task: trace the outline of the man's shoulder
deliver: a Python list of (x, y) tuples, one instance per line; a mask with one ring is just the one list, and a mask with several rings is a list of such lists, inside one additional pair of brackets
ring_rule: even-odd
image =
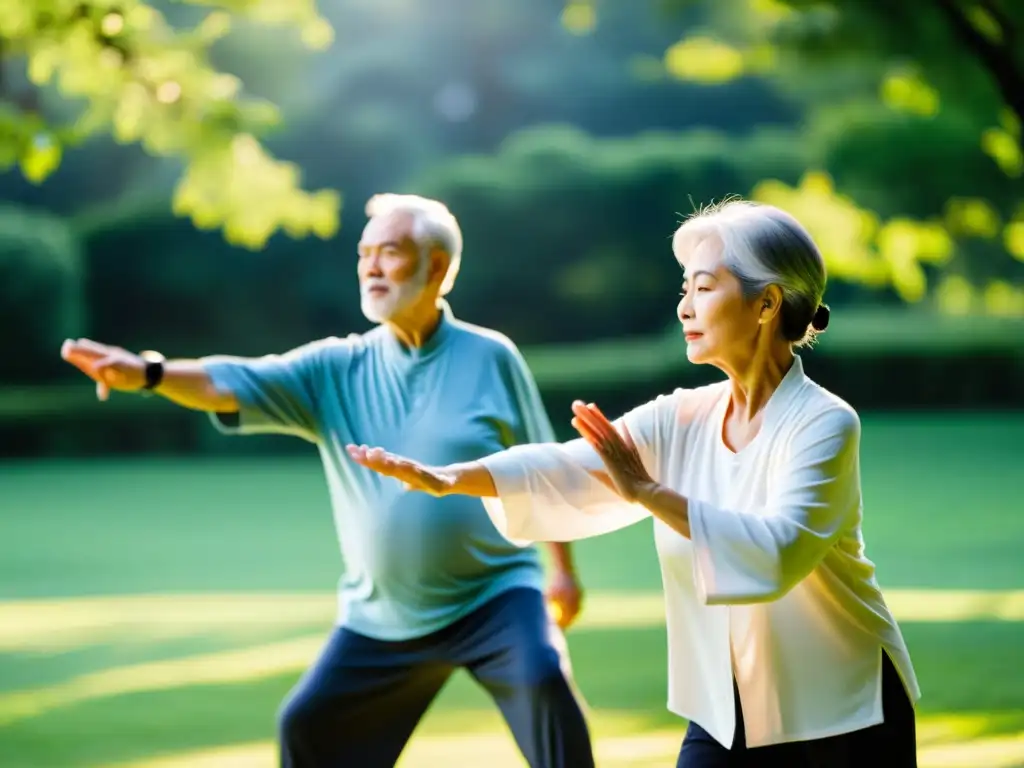
[(347, 356), (364, 352), (378, 344), (380, 335), (378, 327), (363, 333), (351, 333), (345, 336), (329, 336), (314, 340), (305, 345), (305, 348), (312, 352), (319, 352), (329, 357), (336, 356)]
[(489, 353), (500, 359), (508, 360), (521, 358), (521, 354), (517, 346), (510, 337), (500, 331), (460, 320), (454, 320), (452, 324), (454, 332), (453, 336), (461, 347), (467, 347), (479, 352)]

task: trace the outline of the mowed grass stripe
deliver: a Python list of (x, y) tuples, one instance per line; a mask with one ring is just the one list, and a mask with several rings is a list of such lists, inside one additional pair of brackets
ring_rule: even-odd
[[(112, 596), (0, 602), (0, 653), (17, 651), (56, 652), (95, 643), (114, 642), (126, 635), (159, 639), (222, 631), (240, 632), (285, 627), (305, 628), (333, 623), (336, 606), (334, 593), (201, 594)], [(898, 619), (905, 622), (1024, 621), (1024, 590), (887, 589), (885, 597)], [(661, 593), (652, 591), (621, 592), (600, 591), (587, 594), (584, 614), (574, 630), (658, 626), (664, 623), (664, 606)]]
[[(34, 650), (33, 638), (46, 638), (52, 650), (54, 636), (70, 646), (73, 638), (114, 642), (142, 634), (159, 636), (170, 628), (208, 633), (219, 630), (237, 632), (244, 625), (260, 629), (292, 623), (298, 630), (319, 623), (328, 626), (333, 615), (333, 595), (222, 595), (85, 598), (65, 601), (36, 601), (0, 604), (0, 649)], [(59, 684), (0, 694), (0, 726), (41, 715), (51, 710), (100, 698), (200, 685), (226, 685), (300, 672), (313, 660), (324, 642), (324, 629), (293, 639), (115, 667), (79, 675)], [(1024, 622), (1024, 591), (999, 592), (924, 590), (892, 590), (889, 603), (904, 623)], [(590, 595), (584, 616), (571, 633), (576, 636), (599, 630), (630, 630), (660, 628), (663, 623), (663, 603), (659, 593), (598, 593)]]
[[(922, 732), (943, 732), (945, 739), (919, 739), (919, 764), (921, 768), (1015, 768), (1024, 762), (1024, 733), (964, 738), (960, 735), (956, 716), (923, 717), (920, 724)], [(490, 768), (522, 768), (523, 762), (509, 736), (500, 731), (501, 724), (495, 721), (491, 733), (475, 733), (464, 735), (424, 733), (414, 737), (398, 764), (398, 768), (447, 768), (453, 765), (485, 764)], [(592, 717), (597, 763), (604, 768), (662, 768), (673, 763), (684, 731), (683, 727), (620, 735), (602, 735), (617, 717), (610, 713), (599, 713)], [(273, 768), (277, 765), (275, 744), (268, 740), (108, 765), (104, 768)]]
[[(268, 657), (205, 658), (210, 669), (198, 671), (196, 684), (184, 686), (190, 670), (172, 665), (149, 670), (164, 688), (77, 701), (0, 727), (0, 764), (31, 768), (91, 768), (175, 754), (191, 754), (230, 744), (245, 744), (272, 739), (275, 710), (308, 662), (300, 650), (291, 657), (292, 671), (274, 674), (272, 670), (287, 666), (280, 643), (262, 647)], [(1021, 623), (1008, 622), (977, 623), (909, 623), (905, 629), (925, 688), (921, 730), (922, 748), (1011, 735), (1024, 731), (1024, 678), (1013, 660), (1020, 645)], [(665, 642), (663, 630), (626, 628), (585, 631), (574, 637), (572, 652), (576, 674), (595, 719), (599, 737), (671, 734), (681, 738), (682, 723), (665, 709)], [(480, 736), (476, 744), (492, 744), (483, 755), (494, 755), (497, 766), (514, 754), (507, 732), (486, 696), (461, 672), (444, 691), (418, 734), (428, 736), (439, 751), (465, 748), (466, 741), (450, 744), (447, 737)], [(314, 654), (322, 637), (310, 637), (305, 653)], [(625, 712), (631, 715), (630, 721), (604, 717), (608, 712)], [(640, 741), (616, 741), (620, 745), (640, 748)], [(211, 683), (216, 676), (231, 677), (235, 682)], [(424, 760), (407, 763), (411, 767), (432, 765)]]

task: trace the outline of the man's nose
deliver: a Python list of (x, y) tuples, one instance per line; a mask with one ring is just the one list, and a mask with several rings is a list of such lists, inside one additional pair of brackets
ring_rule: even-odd
[(380, 257), (376, 254), (370, 254), (360, 259), (360, 271), (367, 277), (383, 277), (383, 272)]

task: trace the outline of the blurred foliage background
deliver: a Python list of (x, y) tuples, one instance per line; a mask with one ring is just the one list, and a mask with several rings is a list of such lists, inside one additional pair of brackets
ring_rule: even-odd
[[(63, 337), (82, 335), (177, 356), (281, 351), (311, 338), (363, 329), (354, 276), (354, 252), (367, 196), (382, 190), (412, 191), (445, 199), (464, 225), (468, 258), (452, 299), (457, 315), (508, 332), (526, 351), (554, 408), (587, 387), (624, 407), (670, 383), (712, 375), (685, 366), (672, 317), (679, 275), (668, 246), (673, 227), (696, 207), (732, 194), (775, 203), (799, 215), (819, 240), (828, 259), (834, 327), (813, 357), (820, 376), (860, 406), (980, 406), (1019, 403), (1024, 309), (1024, 45), (1024, 9), (1016, 3), (909, 0), (896, 8), (862, 0), (832, 4), (770, 0), (618, 2), (607, 1), (393, 0), (199, 0), (184, 3), (129, 0), (30, 0), (0, 9), (0, 159), (9, 171), (0, 177), (0, 268), (5, 326), (22, 351), (0, 359), (0, 432), (7, 455), (160, 448), (206, 450), (211, 442), (194, 419), (128, 397), (104, 407), (102, 433), (94, 429), (90, 391), (69, 381), (55, 353)], [(166, 429), (139, 434), (140, 409)]]

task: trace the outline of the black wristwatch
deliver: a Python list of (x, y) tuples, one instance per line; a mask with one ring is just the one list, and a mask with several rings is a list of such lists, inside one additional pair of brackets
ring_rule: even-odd
[(165, 357), (158, 352), (150, 350), (140, 352), (140, 356), (143, 360), (145, 364), (144, 375), (145, 373), (145, 382), (142, 387), (142, 392), (147, 393), (151, 392), (161, 383), (164, 373), (164, 365)]

